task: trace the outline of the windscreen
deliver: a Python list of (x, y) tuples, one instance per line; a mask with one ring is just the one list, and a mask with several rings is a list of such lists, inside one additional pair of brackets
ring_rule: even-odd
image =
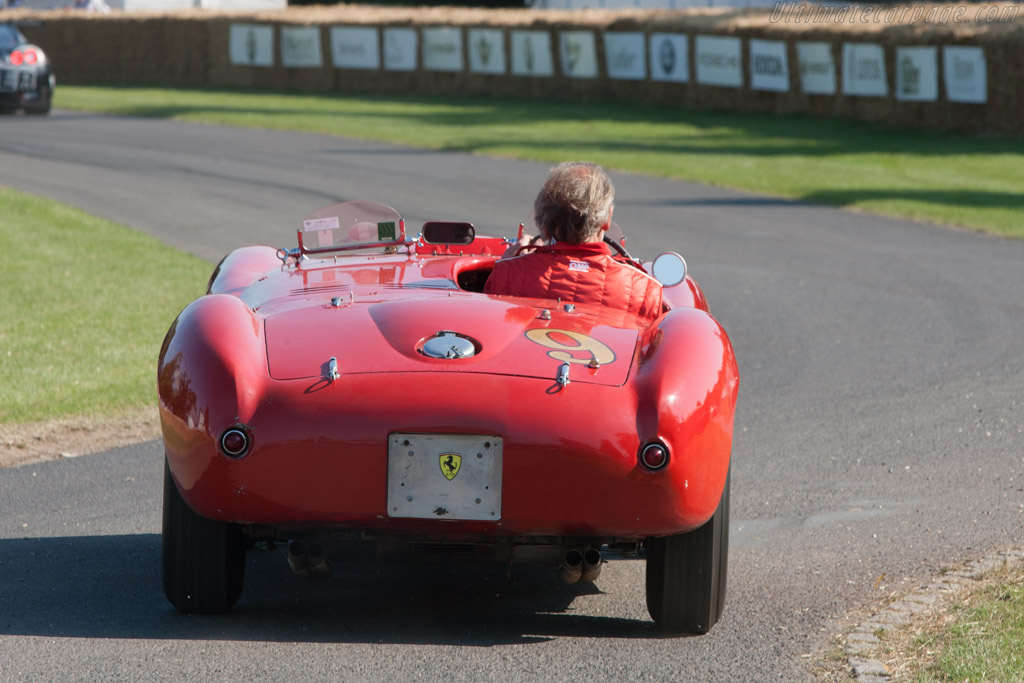
[(319, 209), (304, 218), (300, 230), (301, 244), (304, 252), (320, 250), (341, 249), (351, 249), (400, 243), (402, 238), (400, 228), (401, 216), (396, 210), (383, 204), (356, 201), (335, 204)]

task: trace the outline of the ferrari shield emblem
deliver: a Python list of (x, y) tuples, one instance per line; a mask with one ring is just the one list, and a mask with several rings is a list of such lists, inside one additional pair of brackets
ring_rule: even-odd
[(439, 456), (439, 462), (441, 471), (447, 480), (451, 481), (457, 476), (460, 470), (462, 457), (458, 454), (452, 453), (444, 453)]

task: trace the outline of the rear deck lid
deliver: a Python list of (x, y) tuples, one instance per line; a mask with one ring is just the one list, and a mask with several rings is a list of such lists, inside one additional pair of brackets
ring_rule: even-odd
[[(555, 380), (562, 365), (569, 364), (569, 380), (615, 386), (625, 383), (635, 353), (639, 334), (630, 316), (609, 318), (601, 308), (543, 309), (516, 299), (463, 295), (395, 300), (369, 304), (333, 306), (325, 303), (276, 312), (265, 319), (270, 375), (279, 380), (327, 377), (331, 358), (335, 358), (339, 374), (406, 372), (461, 372), (519, 376)], [(459, 347), (443, 358), (447, 346)]]

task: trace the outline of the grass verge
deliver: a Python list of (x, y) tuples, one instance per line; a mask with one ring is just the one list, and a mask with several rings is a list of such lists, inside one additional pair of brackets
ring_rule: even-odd
[(929, 676), (941, 681), (1019, 681), (1024, 679), (1024, 572), (1019, 571), (996, 577), (964, 605), (959, 605), (953, 609), (954, 625), (941, 635), (928, 635), (919, 641), (930, 652), (938, 646), (939, 654), (931, 664), (925, 668), (919, 680), (928, 680)]
[(0, 299), (0, 424), (29, 422), (74, 415), (105, 415), (156, 404), (156, 359), (164, 334), (180, 309), (202, 292), (211, 268), (208, 263), (162, 244), (149, 236), (54, 202), (0, 187), (0, 289), (4, 294)]
[(972, 681), (1019, 683), (1024, 679), (1024, 564), (1016, 563), (988, 574), (973, 582), (950, 603), (938, 611), (931, 612), (907, 625), (881, 634), (881, 655), (889, 666), (893, 682), (930, 683)]
[(289, 129), (384, 141), (419, 147), (555, 162), (570, 159), (591, 159), (609, 168), (724, 186), (823, 204), (971, 228), (1005, 236), (1024, 237), (1024, 139), (943, 134), (914, 130), (895, 130), (856, 121), (792, 115), (699, 111), (625, 103), (567, 103), (450, 96), (304, 94), (256, 91), (168, 88), (63, 86), (56, 92), (57, 107), (124, 115), (156, 117), (270, 129)]

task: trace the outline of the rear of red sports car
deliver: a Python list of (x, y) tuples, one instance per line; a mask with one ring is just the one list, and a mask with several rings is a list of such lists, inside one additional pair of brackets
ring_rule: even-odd
[[(727, 335), (706, 311), (688, 306), (668, 311), (649, 327), (630, 316), (563, 302), (488, 296), (457, 286), (485, 278), (494, 257), (410, 254), (280, 263), (270, 248), (248, 248), (228, 256), (211, 282), (210, 293), (183, 310), (166, 337), (159, 364), (159, 394), (168, 465), (164, 517), (164, 586), (171, 603), (186, 612), (227, 610), (241, 595), (245, 548), (253, 543), (286, 543), (292, 568), (304, 575), (323, 575), (331, 558), (362, 556), (422, 560), (438, 555), (476, 561), (547, 562), (568, 581), (597, 578), (601, 554), (618, 547), (648, 550), (657, 566), (648, 576), (648, 604), (655, 619), (672, 630), (704, 632), (717, 619), (724, 596), (729, 457), (738, 374)], [(677, 585), (686, 566), (715, 575), (695, 611)], [(697, 568), (691, 556), (702, 552), (710, 556)]]

